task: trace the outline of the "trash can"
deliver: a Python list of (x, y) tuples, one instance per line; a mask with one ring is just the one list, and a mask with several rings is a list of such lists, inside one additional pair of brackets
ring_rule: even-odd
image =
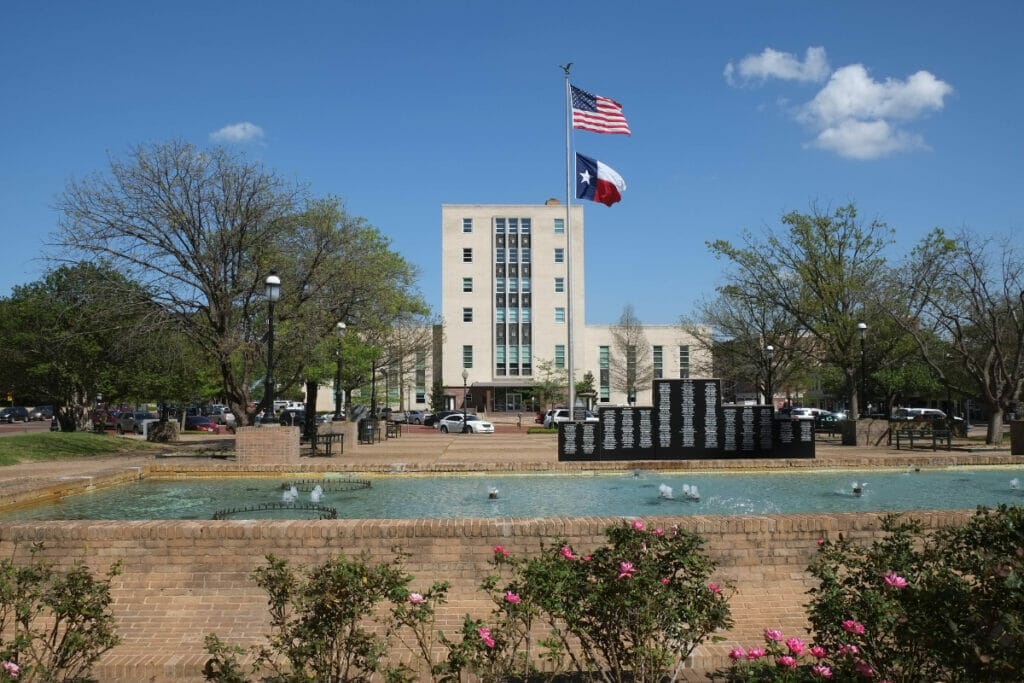
[(1024, 420), (1015, 420), (1010, 423), (1011, 455), (1024, 455)]
[(364, 419), (359, 422), (359, 440), (360, 444), (373, 444), (376, 436), (376, 427), (375, 420), (371, 419)]

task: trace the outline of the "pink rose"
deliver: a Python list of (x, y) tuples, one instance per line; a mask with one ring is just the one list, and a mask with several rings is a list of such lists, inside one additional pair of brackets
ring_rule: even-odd
[(571, 560), (576, 559), (570, 547), (568, 546), (563, 546), (560, 551), (561, 555), (566, 559)]
[(620, 572), (618, 576), (619, 579), (625, 578), (632, 579), (635, 571), (634, 565), (630, 562), (620, 562), (619, 568)]
[(874, 671), (872, 667), (866, 662), (862, 660), (858, 660), (855, 664), (855, 668), (859, 675), (865, 678), (874, 678)]
[(765, 651), (761, 648), (754, 647), (750, 649), (747, 654), (747, 659), (752, 661), (759, 659), (765, 656)]
[(842, 622), (841, 626), (845, 631), (861, 635), (865, 633), (865, 627), (860, 623), (853, 620), (847, 620)]
[(827, 654), (826, 650), (822, 646), (816, 645), (810, 648), (810, 654), (819, 659), (826, 658)]
[(907, 580), (903, 577), (896, 575), (895, 572), (889, 571), (884, 576), (884, 581), (887, 587), (893, 588), (898, 590), (905, 589), (908, 585)]
[(832, 674), (831, 668), (823, 664), (816, 664), (811, 667), (811, 673), (815, 676), (821, 678), (831, 678)]
[(859, 650), (856, 645), (841, 644), (838, 649), (838, 653), (843, 655), (852, 654), (858, 654)]
[(505, 601), (512, 604), (519, 604), (521, 601), (521, 597), (517, 594), (511, 591), (507, 591), (504, 597)]
[(418, 593), (410, 593), (408, 597), (408, 601), (412, 604), (417, 605), (424, 603), (425, 601), (424, 597)]
[(8, 661), (3, 661), (2, 666), (3, 670), (8, 674), (10, 678), (17, 678), (20, 672), (20, 667), (16, 663)]
[(786, 646), (793, 655), (799, 656), (805, 651), (805, 643), (798, 638), (794, 637), (786, 640)]
[(667, 585), (670, 583), (670, 579), (667, 577), (662, 577), (660, 580), (663, 585)]
[(491, 632), (489, 628), (485, 628), (478, 629), (478, 633), (485, 645), (489, 648), (493, 648), (496, 644), (494, 639), (490, 636)]
[(745, 651), (741, 648), (733, 648), (728, 655), (730, 659), (734, 661), (738, 660), (743, 659), (746, 655)]
[(721, 588), (717, 583), (712, 582), (708, 584), (708, 588), (712, 593), (717, 594), (721, 594)]
[(493, 547), (493, 551), (494, 555), (499, 556), (503, 558), (508, 556), (508, 551), (501, 545), (497, 545)]
[(781, 668), (795, 669), (797, 665), (796, 659), (791, 656), (785, 655), (777, 658), (777, 665)]
[(641, 520), (635, 520), (632, 524), (632, 528), (637, 531), (643, 531), (645, 528), (645, 523)]
[(819, 537), (817, 540), (817, 544), (819, 547), (824, 545), (825, 544), (825, 540), (823, 537)]
[(659, 536), (663, 536), (665, 532), (661, 529), (657, 528), (652, 531), (652, 535)]
[(777, 629), (766, 629), (764, 632), (764, 640), (772, 642), (781, 642), (783, 639), (783, 635), (781, 631)]
[(586, 562), (590, 562), (592, 559), (592, 557), (588, 555), (589, 556), (584, 556), (582, 559), (582, 561)]

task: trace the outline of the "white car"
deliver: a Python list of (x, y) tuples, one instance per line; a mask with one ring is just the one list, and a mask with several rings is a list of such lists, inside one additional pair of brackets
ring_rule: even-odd
[[(544, 428), (552, 428), (557, 424), (569, 422), (570, 413), (567, 408), (551, 410), (545, 417)], [(599, 418), (590, 411), (586, 409), (584, 421), (594, 423), (599, 422)]]
[(437, 425), (440, 431), (444, 433), (463, 433), (467, 432), (476, 434), (483, 433), (494, 433), (494, 427), (492, 423), (483, 420), (474, 414), (467, 414), (465, 423), (463, 423), (463, 413), (457, 413), (448, 416), (440, 420)]

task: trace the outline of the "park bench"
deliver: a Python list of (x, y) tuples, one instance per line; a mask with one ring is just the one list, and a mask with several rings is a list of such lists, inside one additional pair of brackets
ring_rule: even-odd
[(397, 438), (401, 437), (402, 427), (402, 423), (393, 421), (388, 421), (386, 424), (386, 438)]
[(340, 456), (344, 451), (344, 433), (316, 433), (309, 437), (304, 436), (300, 437), (300, 443), (305, 443), (309, 445), (311, 449), (310, 455), (314, 457), (331, 457), (334, 453), (335, 446)]
[(919, 428), (908, 427), (904, 428), (896, 428), (895, 433), (896, 447), (899, 451), (903, 445), (912, 450), (917, 442), (918, 446), (925, 446), (930, 443), (932, 450), (937, 450), (940, 444), (944, 444), (945, 450), (951, 450), (951, 430), (947, 428), (937, 428), (929, 427)]

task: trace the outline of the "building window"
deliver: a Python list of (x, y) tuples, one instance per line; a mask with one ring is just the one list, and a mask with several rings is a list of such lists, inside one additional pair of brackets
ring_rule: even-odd
[(521, 221), (521, 234), (530, 234), (531, 230), (531, 218), (522, 218)]
[(520, 285), (521, 287), (520, 291), (523, 293), (529, 293), (531, 290), (531, 278), (527, 277), (523, 277), (520, 281)]
[(473, 311), (472, 307), (463, 307), (463, 322), (473, 322)]
[(564, 248), (559, 247), (554, 249), (554, 263), (564, 263), (565, 257)]
[(426, 402), (426, 353), (419, 350), (416, 354), (415, 387), (416, 403), (421, 404)]
[(555, 218), (553, 228), (555, 234), (564, 234), (565, 230), (564, 219), (560, 218)]
[(521, 348), (521, 358), (520, 363), (522, 375), (532, 375), (532, 355), (531, 346), (528, 344), (523, 344)]
[(463, 353), (463, 367), (468, 369), (473, 367), (473, 345), (464, 345), (462, 355)]
[(557, 323), (565, 323), (565, 307), (556, 307), (554, 311), (554, 321)]
[(495, 221), (495, 234), (505, 234), (505, 218), (496, 218)]
[(496, 323), (504, 323), (506, 319), (506, 308), (500, 307), (496, 309)]
[(463, 277), (463, 292), (473, 292), (473, 277)]
[(610, 399), (610, 361), (609, 346), (599, 346), (599, 400), (607, 403)]
[(508, 280), (508, 293), (518, 293), (519, 289), (519, 279), (516, 277), (509, 277)]
[(521, 323), (527, 323), (531, 322), (531, 308), (521, 308)]
[(508, 323), (518, 323), (518, 315), (519, 309), (515, 307), (508, 308)]
[(472, 218), (463, 218), (463, 233), (472, 233), (473, 227), (473, 222)]
[(514, 234), (518, 233), (518, 229), (519, 221), (516, 217), (507, 219), (508, 227), (508, 234)]
[(497, 247), (495, 251), (495, 259), (497, 263), (505, 263), (505, 248), (501, 247)]
[(663, 346), (653, 346), (653, 379), (659, 379), (663, 378)]
[(561, 369), (565, 368), (565, 345), (556, 345), (555, 348), (554, 364), (556, 369)]
[(508, 371), (509, 375), (519, 375), (519, 347), (511, 344), (508, 348)]
[(565, 289), (565, 277), (554, 277), (554, 289), (555, 293), (564, 293)]
[(472, 248), (463, 248), (463, 263), (473, 263), (473, 252)]
[(521, 248), (521, 263), (531, 263), (531, 248)]
[(495, 283), (495, 292), (500, 294), (505, 293), (506, 289), (506, 280), (502, 277), (497, 277)]
[(503, 345), (499, 345), (495, 348), (496, 368), (496, 374), (502, 376), (506, 375), (506, 366), (505, 362), (506, 354), (506, 347)]
[(517, 248), (509, 248), (508, 255), (508, 263), (518, 263), (518, 253), (519, 253)]
[(679, 360), (680, 372), (679, 377), (685, 379), (690, 377), (690, 349), (689, 345), (681, 345), (679, 348)]

